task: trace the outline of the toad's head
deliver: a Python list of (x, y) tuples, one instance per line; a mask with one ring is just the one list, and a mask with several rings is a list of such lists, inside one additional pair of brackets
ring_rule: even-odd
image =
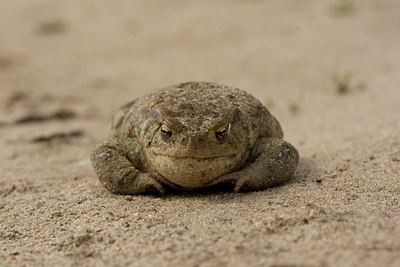
[(181, 103), (180, 105), (171, 107), (164, 105), (160, 106), (153, 110), (158, 118), (156, 126), (151, 127), (154, 131), (144, 150), (145, 163), (149, 169), (160, 174), (174, 184), (187, 188), (197, 188), (204, 187), (223, 174), (229, 173), (241, 166), (248, 156), (249, 146), (249, 128), (246, 119), (238, 108), (230, 107), (206, 105), (202, 103)]

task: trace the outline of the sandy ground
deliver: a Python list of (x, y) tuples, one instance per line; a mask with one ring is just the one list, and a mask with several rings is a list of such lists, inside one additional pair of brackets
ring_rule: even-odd
[[(249, 266), (400, 266), (400, 33), (400, 2), (396, 0), (361, 0), (352, 2), (307, 0), (303, 1), (99, 1), (1, 0), (0, 8), (0, 265), (34, 266), (49, 265), (106, 265)], [(297, 147), (301, 155), (301, 162), (293, 180), (287, 185), (251, 193), (216, 192), (159, 196), (134, 196), (130, 201), (119, 195), (113, 195), (100, 186), (89, 161), (89, 154), (96, 142), (105, 138), (112, 113), (121, 105), (156, 88), (190, 80), (213, 81), (245, 89), (262, 101), (281, 122), (287, 140)], [(341, 91), (332, 77), (339, 77), (343, 84)], [(351, 74), (351, 80), (346, 83), (346, 76)]]

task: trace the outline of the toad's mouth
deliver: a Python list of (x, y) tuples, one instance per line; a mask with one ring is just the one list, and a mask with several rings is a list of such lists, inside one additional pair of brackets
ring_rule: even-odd
[(235, 158), (236, 154), (230, 154), (214, 156), (208, 155), (182, 154), (172, 154), (160, 152), (152, 151), (155, 156), (160, 156), (177, 159), (185, 159), (204, 160), (210, 160), (229, 159)]

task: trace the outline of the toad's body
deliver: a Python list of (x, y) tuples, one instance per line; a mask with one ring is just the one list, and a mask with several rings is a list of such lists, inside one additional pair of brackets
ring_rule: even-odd
[(283, 183), (289, 180), (297, 167), (298, 153), (294, 147), (281, 139), (283, 135), (280, 125), (261, 103), (246, 92), (223, 85), (203, 82), (188, 82), (161, 89), (147, 96), (128, 103), (117, 112), (112, 123), (110, 137), (97, 145), (92, 155), (92, 162), (97, 175), (106, 188), (115, 193), (133, 194), (146, 193), (157, 190), (163, 193), (165, 187), (181, 190), (191, 190), (208, 187), (220, 183), (231, 183), (235, 185), (235, 190), (256, 190)]

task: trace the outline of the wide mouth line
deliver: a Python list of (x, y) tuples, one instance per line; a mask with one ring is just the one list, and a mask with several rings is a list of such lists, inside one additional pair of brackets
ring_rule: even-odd
[(172, 158), (187, 159), (200, 159), (207, 160), (218, 159), (234, 157), (236, 155), (234, 154), (227, 155), (221, 156), (208, 157), (196, 156), (189, 156), (171, 155), (163, 153), (155, 152), (153, 150), (153, 154), (154, 154), (158, 156), (163, 156)]

